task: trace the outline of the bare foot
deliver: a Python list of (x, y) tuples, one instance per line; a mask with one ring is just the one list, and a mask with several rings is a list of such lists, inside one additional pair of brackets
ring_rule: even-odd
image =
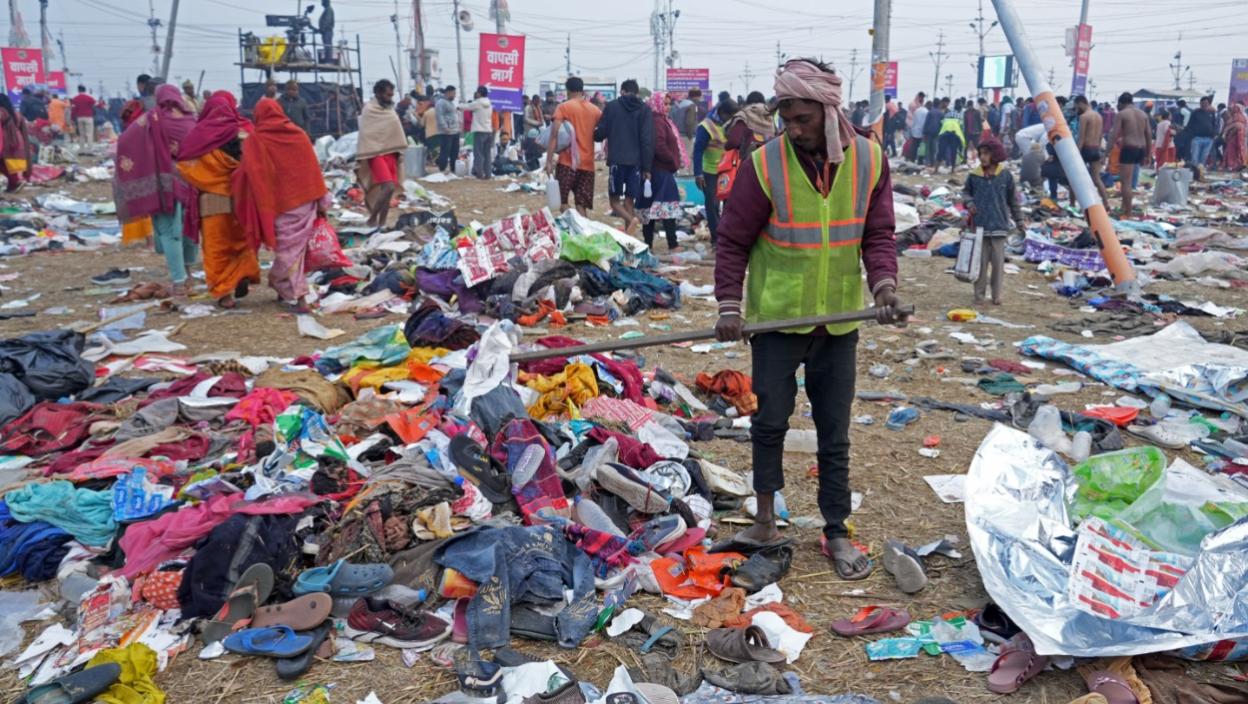
[(237, 302), (232, 295), (228, 295), (221, 298), (217, 301), (218, 306), (223, 309), (233, 309), (237, 307)]
[(766, 522), (760, 521), (737, 534), (736, 538), (744, 542), (763, 544), (771, 543), (780, 540), (782, 536), (777, 527), (774, 521)]
[(822, 549), (823, 554), (831, 560), (838, 575), (845, 580), (862, 580), (871, 574), (873, 566), (866, 556), (846, 538), (835, 538), (833, 539), (825, 539)]

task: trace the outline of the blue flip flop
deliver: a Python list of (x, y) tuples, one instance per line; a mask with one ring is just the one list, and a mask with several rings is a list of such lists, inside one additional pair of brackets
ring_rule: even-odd
[(323, 592), (338, 596), (360, 596), (375, 592), (390, 584), (393, 578), (393, 569), (387, 564), (376, 564), (356, 565), (340, 560), (328, 566), (314, 568), (305, 571), (299, 575), (293, 589), (295, 595)]
[(268, 628), (246, 629), (234, 633), (225, 638), (222, 643), (226, 650), (239, 654), (264, 656), (275, 658), (292, 658), (301, 654), (312, 646), (314, 639), (311, 635), (296, 634), (294, 630), (285, 626), (277, 626)]

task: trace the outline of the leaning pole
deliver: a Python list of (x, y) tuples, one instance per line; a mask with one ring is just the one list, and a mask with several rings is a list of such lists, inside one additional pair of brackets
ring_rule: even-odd
[(1013, 0), (992, 0), (1003, 31), (1006, 36), (1047, 131), (1047, 136), (1055, 151), (1071, 187), (1083, 211), (1116, 288), (1129, 293), (1134, 287), (1136, 276), (1134, 269), (1123, 251), (1105, 207), (1101, 200), (1051, 88), (1042, 73), (1039, 62), (1034, 54), (1013, 4)]

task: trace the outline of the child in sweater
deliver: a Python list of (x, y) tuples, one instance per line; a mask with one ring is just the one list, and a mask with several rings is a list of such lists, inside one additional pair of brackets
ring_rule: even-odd
[(984, 229), (979, 275), (974, 284), (974, 299), (977, 304), (983, 303), (991, 269), (991, 295), (994, 306), (1001, 302), (1006, 239), (1011, 229), (1023, 233), (1025, 229), (1012, 173), (1004, 164), (1008, 157), (1004, 146), (994, 137), (988, 137), (977, 147), (981, 165), (971, 172), (964, 187), (965, 204), (971, 216), (971, 227)]

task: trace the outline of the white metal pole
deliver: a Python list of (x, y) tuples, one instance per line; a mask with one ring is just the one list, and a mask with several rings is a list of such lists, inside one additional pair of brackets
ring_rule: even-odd
[(992, 0), (1003, 31), (1009, 43), (1047, 131), (1048, 139), (1053, 146), (1072, 190), (1085, 214), (1114, 283), (1120, 288), (1128, 288), (1135, 282), (1135, 271), (1122, 249), (1111, 222), (1051, 88), (1044, 75), (1037, 57), (1033, 51), (1011, 0)]

